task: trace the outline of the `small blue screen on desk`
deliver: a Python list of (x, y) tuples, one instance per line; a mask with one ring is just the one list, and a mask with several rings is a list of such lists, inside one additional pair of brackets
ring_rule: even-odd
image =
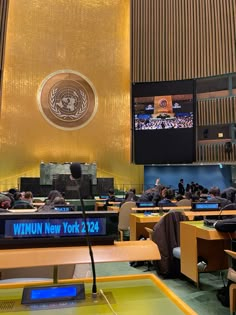
[[(75, 236), (85, 236), (86, 232), (85, 223), (83, 218), (50, 218), (44, 219), (41, 218), (37, 219), (21, 219), (5, 220), (5, 238), (19, 238), (52, 237)], [(106, 235), (106, 218), (89, 217), (86, 219), (89, 235), (93, 236), (98, 235)]]
[(69, 206), (55, 206), (54, 209), (56, 211), (63, 212), (67, 212), (72, 211), (72, 208)]
[(144, 207), (155, 207), (155, 204), (152, 202), (139, 202), (135, 204), (138, 205), (136, 206), (141, 208)]
[(57, 298), (61, 298), (76, 297), (77, 293), (77, 290), (75, 286), (69, 286), (67, 287), (58, 287), (42, 288), (32, 289), (31, 292), (31, 300), (44, 300)]
[(215, 209), (218, 210), (219, 208), (219, 204), (217, 203), (195, 203), (193, 209), (198, 210), (205, 210), (209, 209), (211, 210)]

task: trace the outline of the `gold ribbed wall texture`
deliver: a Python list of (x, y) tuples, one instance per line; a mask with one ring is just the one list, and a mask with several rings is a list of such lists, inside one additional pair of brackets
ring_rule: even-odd
[(132, 82), (138, 82), (159, 81), (183, 79), (203, 77), (234, 72), (236, 71), (236, 0), (132, 0), (132, 48), (133, 52), (132, 67)]
[[(6, 42), (0, 133), (0, 176), (1, 190), (17, 184), (17, 178), (28, 176), (39, 176), (40, 162), (64, 162), (75, 161), (91, 163), (97, 162), (97, 177), (114, 177), (116, 187), (125, 183), (127, 188), (133, 183), (138, 184), (143, 183), (143, 171), (141, 167), (130, 164), (130, 144), (131, 140), (130, 123), (130, 4), (128, 0), (10, 0)], [(76, 71), (87, 77), (92, 83), (96, 90), (98, 99), (98, 109), (93, 119), (82, 129), (67, 131), (59, 129), (47, 122), (42, 115), (37, 104), (37, 93), (41, 83), (47, 76), (56, 71), (66, 69)]]

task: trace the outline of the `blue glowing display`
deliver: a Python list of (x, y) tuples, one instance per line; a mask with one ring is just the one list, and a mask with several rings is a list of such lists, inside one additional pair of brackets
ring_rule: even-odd
[(195, 203), (194, 208), (194, 209), (198, 210), (207, 209), (205, 210), (209, 209), (211, 210), (213, 209), (217, 209), (215, 210), (219, 209), (219, 204), (217, 203)]
[(30, 298), (33, 300), (49, 299), (69, 297), (76, 297), (77, 293), (77, 288), (74, 286), (70, 286), (66, 287), (52, 287), (46, 288), (48, 287), (42, 288), (32, 289)]
[[(85, 236), (86, 234), (85, 222), (83, 218), (59, 218), (55, 219), (51, 218), (43, 219), (31, 219), (5, 220), (5, 237), (27, 238), (34, 237), (51, 237), (74, 236)], [(106, 235), (106, 218), (90, 218), (90, 217), (86, 219), (89, 235)]]

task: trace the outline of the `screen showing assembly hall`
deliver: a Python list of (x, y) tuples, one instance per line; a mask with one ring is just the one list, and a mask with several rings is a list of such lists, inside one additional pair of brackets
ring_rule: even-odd
[(195, 158), (195, 105), (194, 80), (177, 81), (133, 84), (132, 96), (132, 115), (133, 137), (133, 161), (137, 164), (167, 164), (192, 163)]

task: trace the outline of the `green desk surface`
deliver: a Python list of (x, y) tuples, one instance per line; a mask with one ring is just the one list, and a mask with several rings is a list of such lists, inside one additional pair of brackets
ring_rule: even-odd
[(22, 306), (20, 302), (22, 294), (22, 283), (17, 287), (6, 284), (4, 288), (0, 288), (0, 314), (12, 314), (16, 313), (20, 315), (32, 314), (55, 315), (73, 315), (77, 314), (90, 315), (108, 314), (127, 315), (152, 315), (187, 314), (198, 315), (194, 311), (181, 300), (160, 281), (156, 276), (150, 274), (140, 275), (134, 275), (114, 277), (97, 278), (97, 286), (98, 292), (102, 289), (109, 301), (115, 313), (113, 313), (103, 297), (99, 295), (98, 299), (92, 300), (91, 295), (91, 284), (88, 279), (84, 279), (86, 292), (86, 300), (77, 302), (72, 305), (55, 305), (49, 309), (47, 305), (33, 308), (28, 306)]

